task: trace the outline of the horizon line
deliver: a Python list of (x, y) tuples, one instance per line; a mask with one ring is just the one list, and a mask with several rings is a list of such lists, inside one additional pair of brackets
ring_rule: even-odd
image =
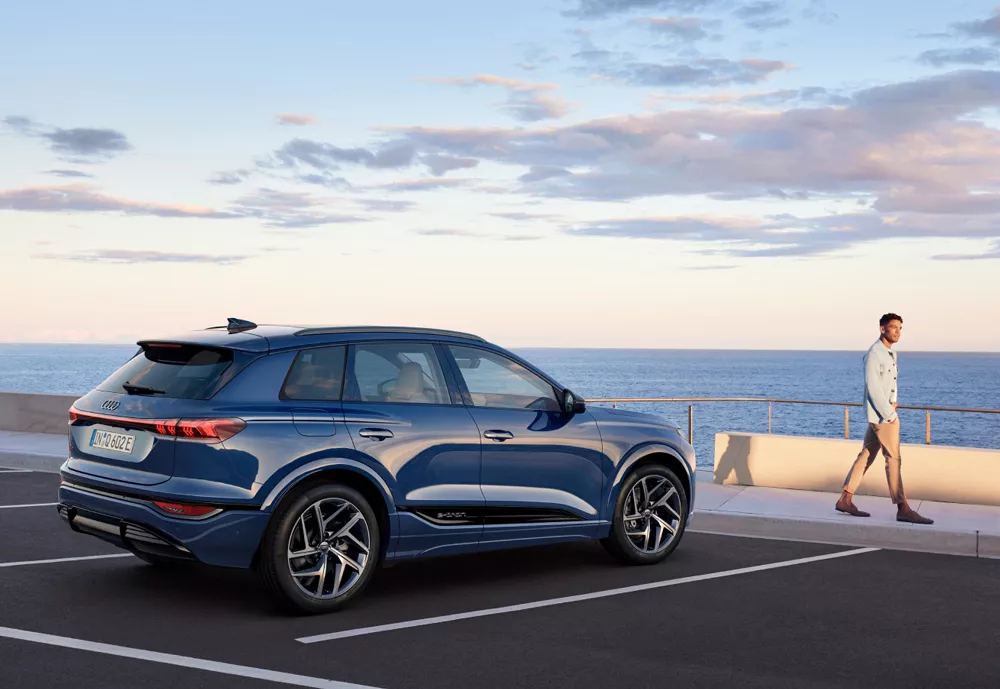
[[(787, 352), (810, 353), (838, 353), (865, 352), (867, 348), (812, 349), (769, 347), (645, 347), (614, 346), (604, 347), (537, 345), (522, 345), (499, 345), (505, 349), (511, 350), (522, 349), (537, 349), (584, 351), (664, 351), (687, 352), (695, 351), (710, 352)], [(83, 342), (61, 341), (10, 341), (0, 340), (0, 345), (33, 346), (46, 345), (69, 346), (96, 346), (135, 347), (137, 343), (123, 342)], [(1000, 354), (1000, 350), (972, 350), (908, 349), (904, 347), (899, 351), (920, 354)]]

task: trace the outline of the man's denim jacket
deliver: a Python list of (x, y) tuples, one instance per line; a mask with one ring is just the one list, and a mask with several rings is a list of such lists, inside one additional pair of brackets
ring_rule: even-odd
[(864, 357), (865, 385), (864, 403), (866, 408), (868, 421), (875, 424), (890, 423), (898, 417), (892, 406), (898, 400), (898, 366), (896, 353), (884, 345), (880, 338), (870, 348)]

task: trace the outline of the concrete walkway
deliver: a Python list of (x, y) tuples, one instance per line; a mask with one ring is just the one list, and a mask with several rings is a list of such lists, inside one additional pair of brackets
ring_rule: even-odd
[[(846, 545), (871, 546), (892, 549), (984, 557), (1000, 558), (1000, 507), (924, 501), (914, 501), (910, 504), (922, 514), (935, 520), (934, 525), (916, 525), (896, 522), (895, 508), (887, 498), (859, 496), (854, 500), (860, 508), (871, 513), (870, 518), (857, 518), (834, 511), (837, 494), (807, 491), (713, 484), (711, 470), (699, 469), (696, 497), (696, 511), (689, 528), (697, 532)], [(56, 472), (65, 459), (67, 440), (65, 435), (0, 431), (0, 467)]]

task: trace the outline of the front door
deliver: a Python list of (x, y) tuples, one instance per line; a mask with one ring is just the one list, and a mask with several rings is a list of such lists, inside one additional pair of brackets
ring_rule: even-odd
[(381, 465), (392, 478), (393, 497), (399, 513), (399, 538), (392, 552), (397, 559), (475, 550), (482, 528), (478, 515), (485, 502), (480, 487), (481, 451), (478, 428), (458, 395), (448, 385), (442, 363), (433, 344), (402, 340), (390, 342), (352, 344), (348, 354), (348, 375), (343, 404), (344, 419), (358, 453)]
[(589, 413), (573, 414), (564, 412), (560, 401), (561, 395), (552, 384), (514, 360), (495, 352), (476, 347), (448, 345), (453, 367), (459, 372), (471, 414), (477, 424), (482, 444), (481, 488), (486, 501), (485, 521), (480, 550), (515, 540), (530, 544), (589, 538), (596, 529), (604, 483), (604, 456), (597, 423)]

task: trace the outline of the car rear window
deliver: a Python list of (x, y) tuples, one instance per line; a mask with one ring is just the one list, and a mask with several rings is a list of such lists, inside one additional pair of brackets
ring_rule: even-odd
[(226, 349), (210, 348), (195, 345), (158, 344), (144, 346), (134, 357), (97, 387), (101, 391), (186, 399), (204, 399), (233, 361), (232, 352)]

